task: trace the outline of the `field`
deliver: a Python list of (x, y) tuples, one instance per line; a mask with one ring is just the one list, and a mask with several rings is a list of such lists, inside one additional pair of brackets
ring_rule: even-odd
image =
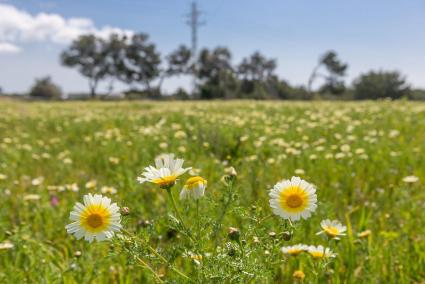
[[(156, 282), (177, 283), (293, 283), (425, 283), (425, 104), (415, 102), (256, 102), (246, 101), (224, 102), (89, 102), (25, 103), (3, 100), (0, 106), (0, 283), (152, 283)], [(130, 236), (118, 234), (110, 241), (88, 243), (66, 233), (65, 226), (70, 223), (69, 214), (76, 202), (89, 192), (107, 195), (121, 207), (129, 207), (129, 214), (121, 217), (123, 226)], [(268, 192), (278, 181), (298, 176), (317, 187), (318, 208), (309, 219), (291, 223), (271, 213)], [(154, 163), (154, 158), (163, 153), (172, 153), (185, 160), (184, 166), (194, 168), (181, 177), (172, 190), (187, 230), (182, 225), (165, 190), (149, 183), (139, 184), (136, 180), (146, 167)], [(324, 260), (313, 260), (306, 252), (293, 257), (281, 253), (281, 247), (300, 243), (329, 246), (337, 256)], [(203, 176), (208, 182), (208, 187), (199, 202), (178, 200), (180, 189), (190, 174)], [(317, 234), (321, 229), (320, 222), (325, 219), (338, 220), (348, 228), (339, 242)], [(230, 166), (235, 168), (237, 176), (229, 175)], [(151, 252), (148, 247), (154, 248), (164, 259)]]

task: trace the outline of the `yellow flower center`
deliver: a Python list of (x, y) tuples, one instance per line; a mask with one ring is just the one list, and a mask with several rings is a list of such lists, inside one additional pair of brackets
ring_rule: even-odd
[(300, 249), (289, 249), (288, 252), (288, 254), (293, 255), (298, 255), (303, 251)]
[(310, 252), (311, 256), (315, 259), (319, 259), (324, 257), (324, 252), (320, 251), (314, 251)]
[(100, 204), (91, 205), (87, 206), (80, 216), (80, 222), (82, 227), (86, 230), (92, 233), (98, 233), (104, 230), (109, 227), (111, 215), (110, 211), (107, 208)]
[(303, 189), (298, 186), (291, 186), (285, 189), (284, 189), (280, 192), (279, 201), (280, 205), (284, 210), (292, 213), (296, 213), (301, 212), (307, 207), (308, 203), (308, 197), (307, 193)]
[(86, 221), (88, 225), (92, 227), (92, 228), (96, 228), (102, 225), (103, 223), (103, 221), (102, 216), (101, 216), (97, 214), (93, 214), (88, 216)]
[(168, 187), (174, 185), (176, 181), (177, 177), (173, 175), (169, 176), (168, 176), (155, 179), (152, 180), (153, 183), (157, 184), (161, 187)]
[(326, 227), (328, 228), (324, 228), (324, 231), (329, 235), (334, 237), (338, 235), (339, 234), (339, 230), (335, 227)]
[(192, 177), (187, 180), (185, 185), (187, 189), (192, 189), (197, 186), (201, 184), (206, 184), (207, 182), (206, 180), (199, 176), (194, 176), (196, 177)]

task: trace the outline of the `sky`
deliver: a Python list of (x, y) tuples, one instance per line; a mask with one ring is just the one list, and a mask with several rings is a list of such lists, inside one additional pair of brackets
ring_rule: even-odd
[[(350, 84), (357, 76), (370, 70), (396, 70), (404, 74), (411, 85), (416, 88), (425, 88), (425, 0), (358, 0), (354, 1), (326, 0), (317, 1), (307, 0), (198, 0), (197, 4), (202, 13), (201, 18), (206, 24), (199, 29), (199, 47), (213, 48), (217, 46), (227, 46), (233, 54), (233, 63), (237, 64), (243, 58), (257, 51), (277, 60), (278, 66), (276, 73), (282, 78), (295, 85), (305, 84), (320, 55), (329, 50), (335, 50), (341, 59), (349, 64), (346, 83)], [(93, 33), (104, 38), (113, 32), (129, 34), (140, 32), (148, 33), (163, 56), (182, 44), (190, 45), (190, 30), (185, 21), (190, 8), (190, 0), (43, 0), (0, 0), (0, 86), (4, 92), (26, 92), (37, 78), (50, 75), (55, 83), (59, 84), (66, 93), (88, 92), (88, 81), (75, 70), (60, 66), (59, 53), (66, 48), (72, 40), (85, 33)], [(167, 80), (164, 84), (166, 91), (171, 92), (180, 86), (187, 88), (191, 85), (189, 78), (182, 77)], [(99, 91), (106, 91), (107, 86), (106, 82), (99, 87)], [(118, 84), (116, 90), (125, 89), (126, 85)]]

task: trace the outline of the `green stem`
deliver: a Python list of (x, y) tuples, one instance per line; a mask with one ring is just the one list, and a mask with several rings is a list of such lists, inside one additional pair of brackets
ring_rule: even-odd
[(199, 199), (197, 199), (196, 202), (196, 208), (197, 224), (197, 238), (199, 242), (201, 236), (200, 229), (200, 223), (199, 206)]
[(166, 259), (160, 254), (158, 253), (156, 249), (155, 249), (148, 243), (144, 240), (135, 236), (126, 230), (122, 228), (121, 231), (123, 233), (129, 237), (133, 239), (136, 239), (145, 244), (149, 251), (157, 257), (163, 262), (167, 264), (172, 270), (173, 271), (182, 277), (191, 282), (193, 282), (193, 280), (189, 277), (176, 268)]
[(166, 188), (166, 189), (172, 204), (177, 217), (179, 220), (185, 232), (190, 239), (191, 241), (195, 243), (195, 241), (191, 235), (189, 230), (187, 228), (184, 222), (178, 209), (174, 198), (171, 191), (171, 187), (170, 187)]
[(142, 258), (136, 257), (137, 260), (141, 263), (142, 267), (144, 267), (148, 269), (155, 277), (158, 281), (160, 283), (164, 283), (161, 279), (160, 277), (151, 266), (141, 259)]

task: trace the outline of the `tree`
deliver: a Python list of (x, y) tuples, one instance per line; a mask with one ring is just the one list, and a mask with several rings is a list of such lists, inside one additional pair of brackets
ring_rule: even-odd
[(245, 98), (258, 99), (266, 99), (272, 96), (277, 97), (278, 95), (276, 89), (277, 77), (273, 74), (276, 67), (276, 61), (273, 59), (268, 59), (257, 51), (253, 53), (250, 57), (244, 58), (237, 68), (239, 76), (241, 80), (240, 85), (240, 96)]
[(64, 66), (72, 67), (76, 67), (82, 75), (88, 78), (89, 82), (90, 94), (93, 99), (96, 95), (96, 91), (99, 81), (103, 79), (108, 73), (108, 66), (106, 58), (106, 44), (104, 40), (93, 35), (83, 35), (72, 42), (71, 46), (61, 54), (61, 61)]
[[(320, 57), (318, 64), (313, 70), (308, 82), (308, 90), (310, 94), (312, 91), (312, 87), (314, 80), (318, 77), (323, 77), (326, 81), (325, 85), (320, 89), (323, 91), (328, 91), (334, 94), (338, 95), (343, 93), (345, 89), (344, 83), (340, 78), (344, 76), (348, 66), (347, 64), (341, 62), (338, 58), (337, 53), (333, 51), (329, 51)], [(320, 67), (324, 66), (328, 74), (326, 75), (319, 73)]]
[(167, 65), (166, 69), (162, 70), (160, 78), (158, 85), (158, 91), (160, 91), (163, 82), (167, 77), (184, 75), (189, 74), (193, 71), (193, 67), (191, 63), (191, 53), (190, 49), (183, 45), (181, 45), (176, 50), (171, 53), (166, 57)]
[(110, 80), (109, 91), (112, 92), (115, 79), (125, 80), (126, 73), (125, 72), (126, 49), (127, 47), (127, 36), (113, 33), (105, 43), (104, 53), (106, 64), (106, 74)]
[(354, 99), (369, 99), (388, 98), (397, 99), (410, 94), (410, 88), (405, 79), (399, 72), (395, 71), (390, 72), (380, 71), (372, 71), (361, 75), (353, 82), (354, 94)]
[(133, 35), (129, 44), (127, 45), (125, 55), (125, 60), (123, 64), (123, 70), (121, 78), (125, 83), (135, 83), (142, 84), (147, 92), (152, 95), (153, 93), (152, 82), (159, 77), (160, 71), (161, 58), (159, 52), (157, 52), (155, 44), (149, 42), (147, 34), (140, 33)]
[(40, 79), (36, 79), (36, 81), (29, 93), (30, 96), (33, 97), (48, 99), (60, 99), (62, 96), (62, 92), (60, 88), (50, 80), (52, 79), (48, 76)]
[(200, 88), (200, 97), (204, 99), (225, 98), (232, 98), (237, 88), (237, 79), (235, 76), (231, 63), (231, 53), (226, 47), (218, 47), (211, 51), (207, 49), (201, 50), (198, 60), (196, 73), (201, 83)]
[(243, 78), (241, 79), (247, 80), (262, 81), (271, 77), (277, 65), (275, 59), (268, 59), (257, 51), (252, 54), (249, 58), (244, 58), (238, 67), (238, 74)]

